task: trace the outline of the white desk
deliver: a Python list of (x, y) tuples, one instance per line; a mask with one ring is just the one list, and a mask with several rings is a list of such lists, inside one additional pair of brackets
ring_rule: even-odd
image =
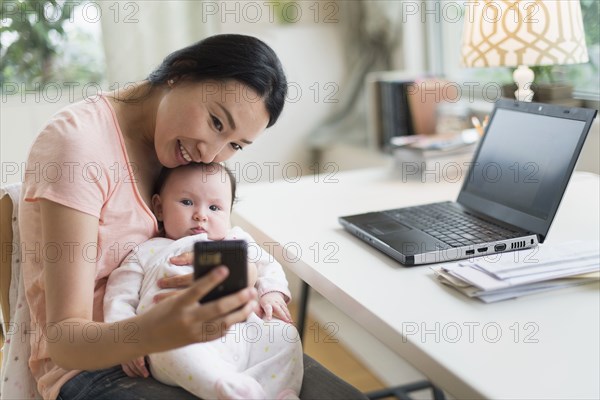
[[(267, 249), (275, 242), (281, 244), (273, 249), (275, 257), (335, 305), (354, 319), (391, 349), (418, 369), (436, 385), (457, 398), (535, 399), (600, 398), (600, 294), (598, 283), (491, 304), (468, 298), (436, 282), (428, 266), (406, 268), (344, 231), (337, 221), (337, 216), (437, 201), (454, 200), (460, 189), (460, 183), (436, 183), (406, 182), (384, 169), (335, 174), (328, 183), (324, 177), (306, 177), (297, 182), (280, 181), (260, 184), (241, 184), (239, 192), (240, 202), (235, 206), (236, 222), (254, 236)], [(600, 238), (599, 198), (600, 188), (598, 175), (576, 172), (571, 182), (546, 243), (579, 238)]]

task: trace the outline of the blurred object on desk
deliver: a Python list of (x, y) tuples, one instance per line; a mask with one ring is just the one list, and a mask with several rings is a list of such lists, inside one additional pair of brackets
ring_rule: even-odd
[(471, 112), (469, 108), (466, 104), (459, 103), (445, 102), (438, 105), (436, 115), (436, 126), (435, 133), (442, 135), (453, 135), (460, 134), (463, 130), (471, 128), (470, 118)]
[(418, 77), (414, 74), (400, 71), (381, 71), (369, 73), (366, 78), (367, 108), (367, 115), (370, 147), (375, 150), (390, 153), (388, 145), (391, 137), (408, 135), (413, 133), (412, 126), (409, 116), (408, 102), (406, 97), (407, 87)]
[[(369, 74), (366, 78), (368, 107), (368, 119), (370, 147), (391, 154), (392, 150), (390, 143), (392, 138), (415, 135), (432, 135), (439, 132), (439, 116), (446, 122), (446, 127), (450, 117), (446, 118), (457, 106), (453, 105), (459, 97), (459, 88), (456, 84), (442, 79), (430, 77), (424, 77), (397, 71), (383, 71)], [(452, 125), (455, 130), (445, 130), (441, 133), (459, 132), (468, 127), (468, 111), (467, 107), (460, 106), (464, 114), (464, 120)], [(442, 105), (447, 108), (441, 110)]]
[(486, 128), (489, 121), (489, 115), (486, 115), (482, 123), (476, 116), (471, 116), (471, 121), (475, 129), (480, 136), (483, 136), (485, 132), (485, 128)]
[(460, 133), (455, 135), (437, 135), (433, 136), (417, 135), (409, 140), (402, 138), (396, 138), (392, 141), (395, 169), (400, 172), (404, 178), (410, 177), (421, 180), (431, 178), (436, 179), (443, 178), (453, 180), (459, 179), (466, 174), (468, 166), (480, 138), (479, 134), (475, 128), (464, 130)]
[(409, 87), (408, 98), (410, 112), (413, 124), (413, 133), (417, 135), (432, 135), (436, 133), (442, 133), (437, 130), (438, 108), (443, 104), (456, 101), (459, 97), (459, 87), (455, 84), (446, 80), (434, 78), (428, 78), (417, 80)]

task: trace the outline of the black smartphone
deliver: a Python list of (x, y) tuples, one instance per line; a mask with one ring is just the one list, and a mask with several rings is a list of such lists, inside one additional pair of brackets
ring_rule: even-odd
[(229, 270), (229, 274), (226, 279), (200, 300), (200, 303), (204, 303), (209, 302), (239, 291), (247, 287), (248, 283), (247, 278), (247, 243), (242, 240), (225, 240), (219, 241), (196, 242), (194, 245), (194, 279), (198, 279), (202, 277), (218, 266), (223, 265), (227, 266)]

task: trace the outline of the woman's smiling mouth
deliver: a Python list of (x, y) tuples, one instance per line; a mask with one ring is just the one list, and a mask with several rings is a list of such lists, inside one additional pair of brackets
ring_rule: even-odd
[(178, 140), (177, 142), (179, 146), (179, 149), (184, 160), (188, 162), (192, 162), (192, 158), (191, 157), (187, 151), (183, 146), (181, 142)]

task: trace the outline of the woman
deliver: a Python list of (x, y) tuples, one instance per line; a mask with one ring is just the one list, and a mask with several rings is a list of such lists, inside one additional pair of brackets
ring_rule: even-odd
[[(255, 38), (239, 35), (217, 35), (171, 54), (147, 79), (124, 90), (72, 105), (55, 115), (33, 144), (28, 158), (19, 216), (22, 242), (22, 264), (26, 293), (32, 316), (32, 325), (40, 331), (31, 337), (32, 353), (29, 364), (43, 398), (77, 399), (164, 398), (194, 398), (182, 389), (163, 385), (150, 378), (136, 378), (147, 374), (144, 364), (125, 376), (120, 364), (149, 354), (217, 338), (232, 324), (245, 320), (256, 305), (254, 289), (247, 289), (203, 306), (196, 301), (225, 278), (227, 270), (222, 268), (193, 283), (190, 276), (163, 279), (163, 287), (188, 287), (161, 301), (148, 312), (119, 323), (103, 323), (102, 300), (108, 275), (135, 246), (156, 234), (157, 222), (150, 210), (151, 188), (162, 166), (173, 167), (191, 162), (223, 161), (254, 142), (265, 129), (276, 122), (284, 106), (287, 84), (279, 59), (267, 45)], [(182, 254), (171, 261), (177, 264), (191, 264), (191, 254)]]

